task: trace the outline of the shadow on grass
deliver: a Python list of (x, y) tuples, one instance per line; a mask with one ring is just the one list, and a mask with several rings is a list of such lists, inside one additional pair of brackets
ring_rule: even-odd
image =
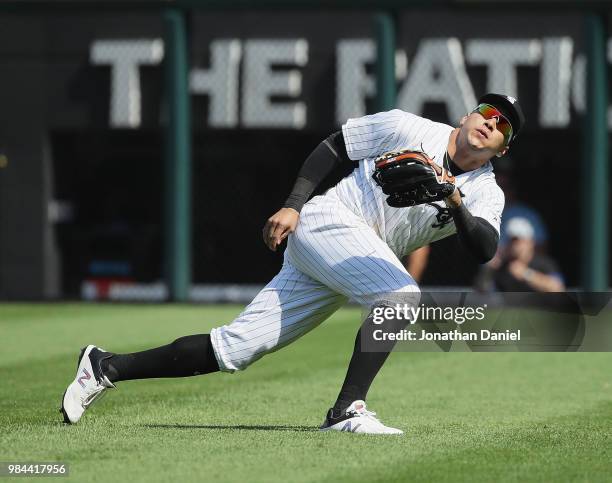
[(221, 430), (240, 430), (263, 431), (290, 431), (311, 432), (318, 431), (318, 428), (310, 426), (269, 425), (195, 425), (173, 424), (146, 424), (142, 427), (157, 429), (198, 429)]

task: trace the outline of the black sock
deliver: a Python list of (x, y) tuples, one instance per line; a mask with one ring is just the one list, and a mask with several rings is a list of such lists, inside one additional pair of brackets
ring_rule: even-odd
[(385, 332), (400, 330), (406, 326), (407, 320), (388, 319), (379, 325), (372, 322), (373, 316), (371, 312), (358, 331), (355, 341), (354, 348), (345, 379), (336, 402), (333, 407), (333, 415), (341, 415), (351, 403), (357, 400), (365, 400), (371, 384), (383, 365), (395, 345), (395, 341), (384, 341), (368, 347), (369, 351), (363, 351), (362, 341), (373, 341), (373, 330), (381, 330)]
[(108, 377), (111, 382), (138, 379), (176, 377), (187, 377), (219, 371), (219, 367), (215, 357), (209, 334), (201, 334), (182, 337), (167, 345), (140, 352), (125, 354), (114, 354), (101, 362), (102, 371)]

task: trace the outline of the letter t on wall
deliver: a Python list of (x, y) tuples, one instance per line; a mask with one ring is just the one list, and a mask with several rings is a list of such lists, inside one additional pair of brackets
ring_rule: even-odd
[(135, 128), (141, 125), (141, 99), (139, 69), (139, 65), (153, 65), (161, 63), (164, 53), (164, 48), (162, 39), (148, 39), (146, 40), (101, 40), (93, 42), (90, 51), (90, 61), (96, 65), (111, 65), (111, 92), (110, 123), (111, 127), (128, 128)]

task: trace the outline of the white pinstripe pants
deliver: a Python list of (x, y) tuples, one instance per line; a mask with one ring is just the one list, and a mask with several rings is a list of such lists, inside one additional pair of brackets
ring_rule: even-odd
[(211, 339), (220, 370), (230, 372), (244, 369), (267, 353), (273, 352), (297, 339), (323, 322), (350, 298), (363, 305), (371, 305), (386, 294), (402, 292), (419, 292), (418, 286), (392, 251), (365, 222), (335, 198), (326, 195), (316, 197), (303, 207), (295, 234), (290, 236), (281, 270), (232, 323), (211, 330)]

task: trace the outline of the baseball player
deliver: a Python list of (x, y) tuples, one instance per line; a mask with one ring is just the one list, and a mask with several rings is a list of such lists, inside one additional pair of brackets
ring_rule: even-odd
[[(370, 307), (387, 304), (397, 295), (417, 305), (420, 293), (416, 283), (399, 259), (420, 247), (456, 233), (464, 247), (483, 264), (494, 256), (497, 247), (504, 196), (496, 183), (490, 158), (505, 154), (525, 121), (517, 99), (500, 94), (487, 94), (480, 98), (477, 106), (454, 127), (397, 110), (351, 119), (338, 131), (319, 144), (303, 164), (292, 191), (283, 208), (267, 220), (262, 232), (265, 244), (275, 252), (284, 239), (288, 239), (281, 270), (232, 323), (213, 329), (211, 333), (181, 337), (168, 345), (132, 354), (115, 354), (90, 344), (81, 351), (76, 376), (63, 395), (61, 411), (67, 423), (76, 423), (95, 400), (118, 382), (136, 379), (191, 376), (219, 371), (230, 372), (243, 370), (263, 356), (286, 346), (320, 324), (350, 299)], [(348, 371), (335, 404), (330, 408), (320, 429), (373, 434), (402, 434), (401, 430), (386, 426), (365, 406), (367, 391), (393, 346), (391, 341), (380, 351), (363, 350), (361, 339), (372, 327), (372, 311), (358, 331)], [(306, 202), (315, 188), (340, 163), (353, 163), (354, 171), (325, 193)]]

